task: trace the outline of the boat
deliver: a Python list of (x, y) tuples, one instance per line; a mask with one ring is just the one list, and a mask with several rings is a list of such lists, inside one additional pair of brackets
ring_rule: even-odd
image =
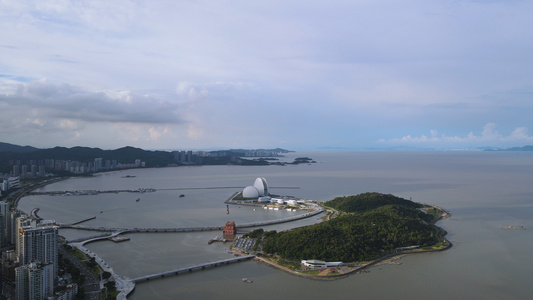
[(180, 194), (179, 197), (182, 198), (186, 195), (183, 194)]
[(246, 278), (243, 278), (242, 281), (246, 283), (252, 283), (253, 281)]
[(136, 199), (136, 202), (139, 202), (140, 200), (140, 198)]

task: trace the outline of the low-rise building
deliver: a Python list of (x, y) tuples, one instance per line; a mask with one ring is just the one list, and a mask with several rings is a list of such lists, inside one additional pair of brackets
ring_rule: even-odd
[(310, 268), (315, 269), (321, 269), (331, 267), (338, 267), (343, 265), (343, 262), (328, 262), (317, 260), (302, 260), (301, 263), (303, 265)]

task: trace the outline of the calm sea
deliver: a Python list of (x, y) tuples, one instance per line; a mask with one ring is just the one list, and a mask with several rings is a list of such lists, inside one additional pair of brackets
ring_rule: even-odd
[[(533, 153), (483, 152), (300, 152), (289, 154), (285, 159), (289, 161), (298, 156), (308, 156), (316, 160), (316, 164), (292, 166), (266, 166), (262, 167), (212, 166), (133, 170), (104, 174), (91, 178), (72, 179), (48, 186), (42, 190), (102, 190), (156, 188), (157, 192), (140, 194), (123, 193), (88, 196), (35, 196), (23, 198), (18, 207), (27, 212), (38, 206), (40, 216), (66, 223), (93, 216), (97, 218), (84, 224), (96, 226), (139, 227), (180, 227), (221, 225), (232, 220), (241, 223), (280, 218), (293, 215), (298, 212), (254, 210), (248, 207), (230, 206), (229, 216), (223, 202), (241, 187), (252, 185), (256, 177), (265, 177), (269, 184), (271, 193), (325, 201), (335, 197), (373, 191), (394, 194), (414, 201), (439, 205), (452, 213), (453, 217), (438, 224), (449, 232), (448, 238), (455, 246), (446, 252), (410, 256), (402, 258), (399, 265), (388, 265), (372, 268), (370, 273), (355, 275), (345, 279), (325, 282), (298, 278), (253, 261), (138, 284), (128, 299), (332, 299), (364, 298), (369, 299), (531, 299), (533, 286), (530, 282), (533, 277)], [(108, 240), (86, 245), (106, 260), (117, 273), (132, 277), (230, 257), (228, 245), (218, 244), (206, 245), (209, 239), (220, 233), (214, 232), (188, 233), (130, 234), (131, 241), (116, 244)], [(293, 223), (264, 228), (280, 230), (319, 222), (318, 216)], [(60, 234), (70, 238), (94, 234), (75, 230), (61, 230)], [(505, 225), (523, 225), (526, 229), (503, 229)], [(254, 284), (241, 283), (243, 276), (252, 279)], [(136, 177), (124, 178), (127, 174)]]

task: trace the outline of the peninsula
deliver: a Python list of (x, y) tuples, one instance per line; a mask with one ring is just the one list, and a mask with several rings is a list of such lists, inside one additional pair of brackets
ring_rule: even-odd
[[(448, 249), (451, 245), (444, 237), (445, 231), (433, 224), (437, 221), (450, 215), (439, 207), (417, 203), (388, 194), (374, 193), (366, 193), (353, 196), (339, 197), (322, 204), (333, 218), (321, 223), (281, 232), (267, 232), (262, 247), (261, 260), (268, 263), (301, 276), (322, 277), (316, 279), (331, 279), (336, 276), (343, 276), (349, 273), (362, 270), (380, 261), (404, 254), (421, 253)], [(322, 271), (306, 267), (301, 264), (301, 260), (312, 260), (344, 262), (341, 266)]]

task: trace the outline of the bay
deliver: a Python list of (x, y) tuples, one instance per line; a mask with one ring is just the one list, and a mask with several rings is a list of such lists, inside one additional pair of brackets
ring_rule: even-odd
[[(533, 248), (533, 153), (521, 152), (357, 152), (324, 151), (289, 153), (285, 159), (290, 162), (294, 157), (309, 156), (318, 163), (292, 166), (212, 166), (130, 170), (103, 174), (90, 178), (77, 178), (46, 186), (42, 190), (64, 190), (157, 188), (156, 192), (139, 195), (126, 193), (63, 197), (37, 196), (25, 197), (18, 207), (27, 212), (39, 206), (39, 216), (67, 223), (94, 215), (96, 219), (84, 224), (95, 226), (155, 227), (212, 226), (231, 220), (243, 223), (289, 216), (290, 212), (256, 210), (246, 207), (231, 206), (227, 216), (224, 201), (238, 189), (222, 187), (242, 187), (253, 184), (255, 177), (266, 177), (272, 193), (323, 201), (331, 200), (335, 197), (373, 191), (394, 194), (414, 201), (438, 205), (452, 213), (452, 217), (437, 224), (449, 232), (448, 238), (454, 245), (450, 250), (437, 253), (410, 256), (400, 259), (401, 265), (386, 265), (372, 268), (368, 274), (357, 274), (345, 279), (325, 282), (309, 280), (293, 276), (256, 262), (247, 262), (138, 284), (129, 299), (175, 299), (191, 297), (209, 299), (265, 299), (275, 297), (301, 299), (337, 298), (344, 299), (359, 297), (374, 299), (410, 298), (415, 299), (529, 299), (533, 289), (529, 282), (533, 275), (531, 252)], [(109, 241), (87, 244), (88, 248), (97, 253), (120, 274), (133, 277), (204, 262), (230, 257), (228, 244), (206, 244), (217, 232), (158, 234), (130, 234), (131, 241), (116, 244)], [(280, 230), (311, 224), (320, 221), (315, 217), (300, 221), (296, 224), (285, 224), (264, 228)], [(74, 230), (61, 230), (60, 234), (70, 238), (91, 234)], [(522, 225), (527, 229), (504, 229), (505, 225)], [(243, 276), (254, 280), (253, 284), (242, 284)], [(162, 190), (170, 188), (199, 188), (186, 190)], [(285, 189), (276, 187), (298, 187), (298, 189)], [(217, 189), (204, 189), (208, 187), (221, 187)], [(127, 174), (135, 178), (123, 178)]]

